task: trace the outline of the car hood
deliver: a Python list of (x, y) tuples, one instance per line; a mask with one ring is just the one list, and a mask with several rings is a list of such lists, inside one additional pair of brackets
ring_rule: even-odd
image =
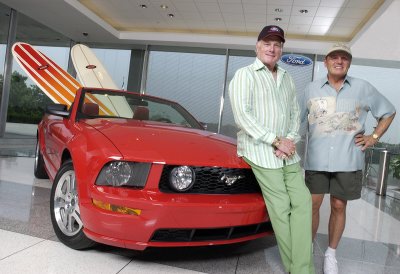
[(232, 138), (207, 131), (154, 122), (132, 121), (123, 119), (111, 120), (104, 120), (94, 119), (92, 120), (86, 120), (85, 123), (95, 128), (107, 137), (117, 148), (126, 160), (135, 161), (164, 163), (174, 165), (218, 166), (231, 167), (248, 167), (246, 163), (236, 155), (236, 141)]

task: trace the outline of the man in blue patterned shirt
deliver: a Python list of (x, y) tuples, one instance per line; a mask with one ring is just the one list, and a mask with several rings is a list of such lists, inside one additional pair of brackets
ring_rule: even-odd
[(256, 46), (256, 53), (257, 57), (254, 63), (238, 70), (230, 83), (229, 93), (235, 121), (239, 129), (237, 140), (237, 154), (249, 163), (260, 185), (277, 241), (281, 257), (285, 270), (293, 274), (314, 274), (314, 270), (311, 246), (312, 241), (311, 228), (311, 196), (304, 182), (301, 168), (299, 164), (300, 159), (295, 150), (295, 144), (300, 138), (298, 133), (300, 120), (299, 118), (300, 112), (297, 100), (294, 82), (287, 71), (277, 65), (282, 53), (285, 40), (283, 30), (277, 26), (267, 26), (260, 32)]
[[(302, 121), (308, 120), (308, 141), (304, 167), (306, 171), (306, 183), (312, 193), (313, 207), (313, 239), (318, 229), (319, 221), (319, 210), (325, 194), (330, 194), (331, 211), (328, 228), (329, 238), (329, 246), (325, 253), (324, 268), (324, 274), (338, 274), (338, 268), (335, 253), (345, 227), (346, 207), (348, 200), (359, 199), (361, 195), (362, 169), (364, 161), (364, 150), (368, 147), (375, 145), (388, 128), (395, 115), (395, 107), (367, 81), (351, 77), (347, 75), (352, 59), (352, 54), (350, 48), (344, 44), (335, 44), (327, 53), (324, 62), (328, 72), (327, 77), (310, 83), (305, 90), (304, 99), (302, 107)], [(374, 131), (369, 135), (364, 134), (365, 130), (365, 122), (369, 111), (378, 122)]]

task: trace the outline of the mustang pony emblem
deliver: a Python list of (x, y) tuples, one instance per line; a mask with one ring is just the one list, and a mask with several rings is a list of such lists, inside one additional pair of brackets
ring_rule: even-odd
[(237, 176), (233, 175), (228, 175), (224, 174), (221, 178), (220, 180), (225, 183), (225, 184), (229, 186), (234, 184), (237, 180), (244, 178), (245, 177), (241, 175)]

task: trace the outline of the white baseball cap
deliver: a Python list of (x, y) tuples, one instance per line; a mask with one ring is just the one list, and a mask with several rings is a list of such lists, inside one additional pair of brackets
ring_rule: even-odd
[(328, 51), (326, 54), (326, 56), (327, 56), (333, 52), (340, 51), (345, 52), (350, 55), (351, 58), (352, 56), (352, 54), (350, 49), (346, 44), (342, 43), (335, 43)]

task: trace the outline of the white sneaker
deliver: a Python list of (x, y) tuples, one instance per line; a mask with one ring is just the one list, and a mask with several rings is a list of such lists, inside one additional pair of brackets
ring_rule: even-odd
[(338, 270), (337, 261), (335, 257), (330, 255), (325, 255), (324, 264), (324, 274), (338, 274)]

